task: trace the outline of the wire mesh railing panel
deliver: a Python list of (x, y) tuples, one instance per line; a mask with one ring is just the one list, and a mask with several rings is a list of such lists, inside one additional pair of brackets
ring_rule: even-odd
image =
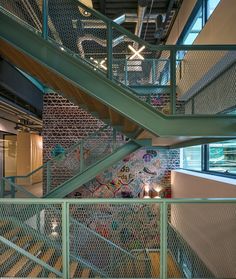
[(177, 52), (177, 57), (181, 58), (179, 63), (177, 63), (176, 72), (178, 97), (186, 101), (186, 107), (189, 103), (191, 109), (186, 109), (186, 113), (195, 114), (216, 114), (223, 113), (235, 107), (236, 103), (235, 91), (236, 85), (235, 69), (236, 57), (236, 51), (210, 50), (189, 50), (187, 51), (181, 51)]
[(169, 85), (170, 79), (170, 63), (169, 59), (170, 53), (169, 51), (158, 51), (149, 49), (143, 45), (143, 46), (139, 44), (120, 31), (113, 27), (112, 37), (113, 65), (112, 64), (113, 72), (113, 78), (118, 81), (130, 87), (135, 86), (162, 86)]
[(15, 16), (35, 29), (40, 32), (42, 32), (42, 12), (43, 0), (23, 0), (19, 1), (13, 0), (0, 0), (0, 6), (2, 7)]
[[(70, 227), (70, 245), (71, 249), (70, 253), (80, 258), (86, 263), (91, 265), (97, 267), (100, 272), (112, 278), (127, 278), (131, 277), (138, 278), (145, 278), (150, 277), (152, 267), (150, 260), (145, 253), (145, 248), (151, 248), (160, 249), (160, 214), (158, 204), (146, 205), (133, 204), (127, 205), (104, 204), (91, 205), (70, 205), (71, 226)], [(136, 254), (132, 254), (132, 250), (137, 250)], [(140, 222), (143, 225), (140, 227)]]
[(24, 177), (20, 178), (19, 176), (16, 180), (16, 177), (3, 177), (1, 181), (1, 187), (0, 191), (1, 193), (0, 197), (9, 198), (28, 198), (41, 197), (42, 193), (42, 181), (36, 184), (33, 184), (32, 181), (28, 180)]
[[(1, 254), (6, 256), (9, 260), (8, 262), (10, 265), (5, 265), (5, 270), (1, 269), (2, 277), (6, 276), (7, 277), (45, 277), (50, 271), (47, 267), (43, 267), (41, 264), (29, 259), (32, 257), (40, 260), (48, 266), (53, 268), (55, 265), (61, 252), (60, 250), (62, 245), (61, 210), (61, 205), (49, 204), (50, 205), (36, 204), (12, 204), (0, 204), (0, 215), (1, 235), (4, 241), (9, 241), (7, 248), (2, 245), (7, 243), (0, 242), (0, 246)], [(4, 257), (1, 257), (0, 261), (4, 261)], [(27, 252), (26, 256), (22, 251), (22, 250)]]
[(48, 4), (48, 19), (49, 37), (55, 41), (60, 45), (62, 50), (65, 48), (70, 50), (84, 59), (92, 66), (96, 69), (96, 68), (105, 73), (107, 69), (106, 63), (107, 57), (107, 28), (104, 22), (80, 6), (79, 1), (72, 0), (68, 1), (60, 0), (50, 0)]
[(110, 154), (118, 148), (125, 143), (124, 137), (113, 129), (106, 126), (101, 129), (90, 135), (73, 146), (64, 153), (57, 156), (52, 160), (48, 162), (45, 171), (45, 181), (47, 184), (47, 192), (57, 187), (71, 178), (77, 175), (97, 162)]
[(168, 225), (168, 249), (174, 260), (180, 269), (181, 274), (180, 278), (233, 278), (236, 276), (235, 261), (236, 260), (235, 247), (233, 243), (235, 243), (236, 227), (235, 223), (236, 213), (236, 208), (235, 204), (222, 204), (218, 203), (210, 204), (194, 204), (189, 203), (185, 204), (171, 204), (171, 221)]
[[(46, 268), (37, 264), (33, 260), (17, 251), (12, 249), (3, 243), (2, 247), (3, 251), (0, 257), (5, 257), (5, 260), (1, 258), (0, 276), (2, 278), (48, 278), (50, 271)], [(35, 257), (40, 258), (39, 253), (40, 255), (40, 247), (41, 243), (38, 242), (34, 244), (30, 244), (28, 248), (26, 248), (27, 244), (23, 248), (27, 251)], [(55, 277), (60, 278), (60, 277), (55, 274)]]

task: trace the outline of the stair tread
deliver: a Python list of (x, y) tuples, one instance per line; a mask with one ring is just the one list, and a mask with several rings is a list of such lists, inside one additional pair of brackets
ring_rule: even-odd
[(10, 239), (18, 234), (21, 229), (19, 228), (15, 228), (11, 229), (10, 231), (8, 231), (4, 234), (3, 235), (4, 238), (9, 239)]
[[(51, 258), (55, 252), (55, 249), (53, 248), (49, 248), (43, 255), (40, 259), (45, 262), (48, 263)], [(40, 265), (36, 265), (28, 275), (28, 277), (36, 277), (40, 274), (43, 269), (44, 268)]]
[(70, 265), (70, 277), (73, 278), (77, 269), (78, 265), (78, 262), (72, 262)]
[[(62, 256), (59, 256), (54, 266), (54, 268), (58, 270), (59, 272), (61, 270), (62, 266)], [(56, 277), (56, 275), (54, 273), (50, 272), (48, 276), (49, 277)]]
[(10, 221), (6, 220), (0, 220), (0, 228), (4, 227), (10, 223)]
[[(15, 250), (13, 249), (8, 249), (1, 255), (0, 256), (0, 265), (1, 265), (7, 261), (15, 252)], [(20, 247), (23, 247), (26, 243), (32, 239), (32, 236), (31, 239), (27, 236), (26, 236), (19, 238), (15, 244)]]
[(82, 270), (81, 277), (82, 278), (89, 278), (89, 277), (91, 270), (87, 268), (85, 268)]
[[(16, 276), (16, 275), (27, 263), (27, 262), (31, 260), (25, 256), (22, 256), (10, 270), (5, 275), (5, 277), (12, 277)], [(43, 245), (43, 242), (37, 242), (30, 248), (28, 252), (31, 254), (35, 254), (36, 252), (40, 250), (40, 249)]]

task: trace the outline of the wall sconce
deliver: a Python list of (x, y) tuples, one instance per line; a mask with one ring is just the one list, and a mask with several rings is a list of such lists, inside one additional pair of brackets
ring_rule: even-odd
[(56, 230), (58, 226), (58, 224), (56, 220), (53, 220), (52, 225), (52, 229), (51, 236), (54, 238), (58, 237), (58, 232)]

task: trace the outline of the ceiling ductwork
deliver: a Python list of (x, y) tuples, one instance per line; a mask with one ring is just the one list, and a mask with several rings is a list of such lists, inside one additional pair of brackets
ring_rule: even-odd
[(137, 20), (137, 21), (135, 29), (135, 35), (139, 37), (141, 36), (142, 29), (144, 16), (145, 16), (146, 9), (148, 4), (148, 0), (139, 0), (138, 3)]
[(156, 29), (154, 34), (154, 38), (158, 40), (162, 39), (164, 34), (164, 20), (162, 15), (160, 13), (156, 18), (155, 25), (156, 23)]

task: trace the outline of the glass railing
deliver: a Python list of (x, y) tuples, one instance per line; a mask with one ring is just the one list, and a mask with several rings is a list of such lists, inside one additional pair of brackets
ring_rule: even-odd
[[(24, 198), (35, 197), (41, 197), (76, 175), (78, 175), (87, 169), (115, 151), (126, 142), (127, 142), (125, 137), (114, 129), (107, 126), (105, 126), (83, 139), (66, 150), (62, 148), (56, 147), (53, 151), (53, 158), (37, 169), (30, 173), (24, 176), (20, 176), (4, 177), (1, 182), (0, 197)], [(35, 183), (35, 176), (42, 178)]]
[(199, 45), (183, 46), (151, 45), (131, 33), (105, 16), (93, 9), (87, 7), (77, 0), (59, 1), (28, 0), (16, 5), (15, 0), (0, 0), (2, 11), (7, 12), (21, 23), (26, 25), (52, 43), (63, 52), (70, 53), (75, 59), (79, 58), (93, 69), (118, 83), (145, 102), (152, 106), (162, 113), (169, 115), (177, 114), (182, 115), (199, 115), (228, 113), (236, 105), (235, 90), (236, 81), (234, 66), (236, 59), (236, 45)]
[[(1, 255), (6, 255), (10, 252), (8, 260), (1, 264), (0, 275), (2, 279), (13, 273), (11, 269), (17, 268), (17, 262), (24, 256), (27, 260), (15, 274), (21, 278), (27, 277), (37, 265), (42, 267), (42, 274), (44, 278), (50, 277), (48, 273), (53, 273), (62, 278), (80, 278), (84, 268), (89, 273), (91, 278), (103, 277), (112, 278), (235, 278), (236, 274), (234, 263), (236, 259), (235, 251), (236, 231), (234, 223), (236, 215), (236, 199), (219, 198), (219, 199), (114, 199), (107, 200), (95, 199), (66, 200), (24, 199), (2, 199), (0, 203), (0, 247)], [(50, 260), (44, 256), (50, 252)], [(38, 247), (38, 253), (31, 253)], [(61, 266), (57, 262), (61, 260)]]

